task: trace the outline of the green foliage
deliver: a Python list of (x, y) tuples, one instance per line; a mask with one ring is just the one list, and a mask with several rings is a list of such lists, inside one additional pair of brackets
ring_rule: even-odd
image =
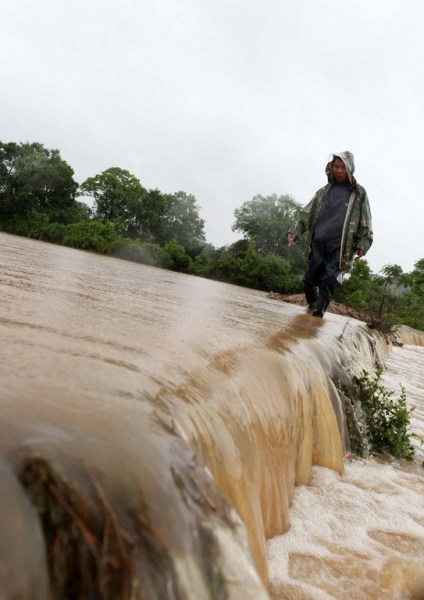
[(184, 247), (173, 240), (171, 240), (165, 244), (164, 249), (164, 254), (167, 259), (167, 268), (178, 271), (188, 273), (190, 271), (192, 260), (186, 251)]
[(240, 240), (232, 245), (221, 248), (214, 252), (204, 274), (211, 278), (251, 288), (282, 293), (292, 293), (302, 291), (299, 277), (292, 273), (290, 265), (288, 261), (279, 256), (270, 254), (264, 255), (257, 252), (254, 242), (246, 240)]
[(283, 257), (290, 262), (294, 270), (300, 272), (304, 271), (306, 250), (306, 240), (301, 238), (296, 246), (288, 246), (287, 239), (287, 233), (297, 219), (301, 206), (289, 195), (278, 196), (274, 194), (269, 196), (256, 195), (252, 200), (246, 202), (238, 209), (234, 211), (236, 220), (232, 227), (234, 231), (239, 231), (244, 234), (247, 239), (254, 242), (257, 250), (260, 254), (272, 254)]
[(0, 223), (16, 218), (26, 218), (34, 212), (47, 212), (52, 209), (67, 209), (75, 204), (77, 185), (73, 178), (73, 171), (69, 165), (61, 159), (59, 151), (46, 149), (42, 144), (35, 143), (31, 144), (0, 143)]
[(358, 381), (360, 390), (360, 398), (365, 417), (369, 440), (373, 451), (378, 453), (387, 452), (393, 456), (411, 459), (414, 455), (414, 448), (411, 442), (412, 433), (410, 433), (410, 415), (412, 410), (407, 407), (404, 387), (401, 390), (401, 395), (397, 400), (393, 399), (393, 392), (387, 391), (380, 382), (382, 371), (377, 371), (374, 378), (365, 369)]
[(341, 287), (337, 288), (335, 296), (336, 301), (340, 302), (358, 310), (368, 310), (375, 294), (374, 282), (370, 268), (366, 260), (355, 260), (349, 277), (345, 278)]
[(130, 235), (145, 242), (156, 243), (165, 243), (163, 232), (162, 219), (166, 212), (167, 196), (157, 189), (153, 189), (148, 191), (143, 198), (143, 202), (139, 202), (134, 208), (134, 218)]
[(229, 283), (236, 283), (237, 277), (237, 273), (239, 272), (240, 268), (241, 259), (234, 255), (231, 251), (231, 246), (229, 247), (223, 247), (214, 251), (209, 260), (205, 268), (204, 275), (213, 279)]
[(76, 223), (82, 221), (89, 221), (92, 216), (92, 211), (84, 202), (75, 201), (70, 207), (55, 207), (45, 212), (50, 222), (61, 223), (65, 224)]
[(401, 324), (404, 324), (419, 330), (424, 330), (424, 296), (409, 292), (404, 295), (395, 311), (396, 316)]
[(134, 214), (143, 196), (146, 192), (137, 178), (126, 170), (116, 167), (112, 167), (93, 177), (88, 178), (81, 184), (80, 188), (82, 195), (89, 196), (94, 199), (94, 207), (95, 217), (101, 220), (102, 222), (113, 221), (119, 222), (127, 228), (134, 220)]
[(410, 273), (409, 277), (406, 282), (408, 286), (410, 285), (414, 294), (419, 297), (424, 298), (424, 258), (417, 261), (414, 265), (414, 270)]
[(119, 233), (115, 225), (111, 223), (103, 223), (99, 221), (81, 221), (76, 223), (66, 224), (54, 222), (50, 222), (48, 215), (41, 213), (34, 213), (26, 219), (17, 219), (11, 220), (3, 224), (3, 230), (14, 234), (68, 246), (80, 249), (89, 250), (101, 253), (106, 253), (111, 243), (119, 237)]
[(424, 266), (424, 259), (416, 261), (414, 270), (409, 274), (403, 273), (402, 268), (398, 265), (387, 265), (383, 267), (381, 280), (382, 284), (381, 298), (377, 313), (377, 320), (380, 319), (384, 322), (389, 322), (408, 325), (414, 328), (424, 330), (424, 290), (421, 283), (423, 275), (422, 267)]
[(262, 272), (259, 280), (261, 289), (268, 291), (272, 291), (283, 294), (293, 294), (300, 293), (303, 288), (299, 276), (291, 271), (291, 266), (288, 260), (274, 254), (269, 254), (262, 257)]
[(60, 223), (50, 222), (48, 217), (46, 214), (34, 212), (30, 217), (20, 218), (16, 217), (2, 224), (2, 230), (11, 233), (49, 242), (62, 244), (63, 239), (64, 225)]
[(173, 194), (166, 195), (165, 210), (161, 220), (163, 228), (162, 239), (169, 242), (174, 241), (184, 247), (188, 253), (194, 255), (198, 253), (205, 242), (204, 225), (204, 220), (199, 217), (199, 209), (196, 199), (194, 195), (180, 191)]
[(373, 275), (366, 260), (355, 260), (350, 276), (344, 280), (343, 285), (335, 291), (335, 300), (353, 308), (367, 313), (367, 322), (369, 326), (387, 334), (392, 333), (399, 325), (404, 324), (417, 329), (424, 330), (424, 259), (420, 259), (415, 264), (414, 270), (408, 274), (403, 272), (399, 265), (387, 265), (383, 267), (380, 275)]
[(413, 271), (411, 273), (404, 275), (403, 281), (407, 287), (405, 293), (403, 293), (396, 308), (396, 312), (401, 323), (406, 324), (416, 329), (424, 330), (424, 259), (420, 259), (415, 263)]
[(97, 219), (92, 221), (82, 221), (78, 223), (74, 223), (66, 226), (64, 230), (62, 244), (68, 246), (81, 249), (95, 251), (103, 254), (108, 252), (110, 245), (120, 236), (116, 226), (112, 223), (103, 223)]
[(157, 189), (146, 191), (137, 179), (127, 171), (119, 168), (110, 168), (100, 174), (86, 180), (81, 186), (81, 193), (94, 199), (95, 216), (105, 222), (116, 222), (122, 225), (125, 236), (134, 239), (149, 243), (154, 243), (162, 245), (174, 241), (182, 246), (194, 256), (205, 242), (204, 227), (204, 222), (199, 216), (199, 208), (194, 196), (181, 191), (174, 194), (163, 194)]
[(199, 216), (199, 208), (194, 196), (181, 191), (174, 194), (164, 194), (155, 188), (146, 193), (143, 197), (134, 216), (133, 229), (133, 235), (137, 235), (142, 241), (157, 243), (161, 245), (174, 241), (185, 248), (188, 253), (193, 256), (200, 251), (205, 242), (204, 221)]

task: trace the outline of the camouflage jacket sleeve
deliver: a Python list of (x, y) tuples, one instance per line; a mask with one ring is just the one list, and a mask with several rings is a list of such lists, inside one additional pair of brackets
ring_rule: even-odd
[(302, 208), (295, 226), (293, 232), (300, 236), (307, 231), (309, 232), (309, 238), (311, 238), (313, 229), (322, 206), (323, 200), (330, 186), (330, 183), (317, 191), (310, 202)]
[(305, 206), (301, 210), (293, 232), (300, 236), (309, 229), (310, 225), (310, 217), (312, 208), (315, 200), (315, 195), (310, 202)]
[(357, 231), (356, 242), (357, 247), (361, 248), (366, 253), (372, 245), (373, 239), (372, 220), (369, 202), (365, 189), (361, 188), (361, 206), (360, 217)]

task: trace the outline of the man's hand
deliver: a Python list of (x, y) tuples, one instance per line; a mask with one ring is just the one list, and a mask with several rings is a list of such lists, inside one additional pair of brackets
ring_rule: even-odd
[(290, 246), (295, 245), (299, 238), (298, 234), (290, 232), (287, 234), (288, 244)]
[(355, 254), (356, 254), (355, 259), (359, 259), (366, 255), (365, 254), (364, 250), (358, 247), (357, 249), (356, 247)]

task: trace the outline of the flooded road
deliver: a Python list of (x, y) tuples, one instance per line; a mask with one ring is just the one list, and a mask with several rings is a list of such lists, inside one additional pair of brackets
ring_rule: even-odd
[(2, 528), (0, 582), (6, 598), (60, 598), (78, 580), (90, 596), (105, 598), (215, 598), (224, 593), (229, 598), (267, 598), (268, 571), (265, 541), (287, 531), (295, 485), (307, 484), (320, 466), (341, 477), (346, 436), (342, 406), (333, 382), (348, 370), (375, 366), (375, 345), (358, 322), (331, 314), (322, 321), (305, 315), (302, 309), (270, 299), (259, 292), (0, 233), (0, 379), (0, 479), (2, 506), (0, 524)]

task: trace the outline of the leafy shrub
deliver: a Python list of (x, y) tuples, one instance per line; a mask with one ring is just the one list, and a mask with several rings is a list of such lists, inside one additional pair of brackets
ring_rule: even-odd
[(286, 294), (302, 292), (299, 276), (292, 271), (289, 261), (275, 254), (262, 254), (257, 251), (253, 242), (246, 240), (240, 240), (232, 245), (218, 250), (208, 256), (208, 263), (204, 265), (202, 274), (208, 277), (222, 281), (265, 291), (273, 291)]
[(303, 290), (299, 276), (295, 274), (291, 271), (290, 263), (285, 259), (279, 256), (272, 254), (261, 256), (261, 265), (260, 276), (258, 280), (260, 288), (266, 291), (272, 291), (284, 294), (300, 293)]
[(63, 235), (65, 227), (62, 223), (50, 222), (48, 218), (45, 214), (34, 212), (30, 217), (20, 218), (14, 218), (2, 223), (1, 229), (12, 234), (19, 235), (49, 242), (61, 244), (63, 240)]
[(166, 267), (176, 271), (188, 273), (190, 270), (192, 260), (188, 254), (183, 246), (174, 241), (168, 241), (163, 248), (165, 257), (167, 259), (167, 263)]
[(115, 225), (110, 222), (103, 223), (97, 219), (92, 221), (82, 221), (70, 224), (65, 226), (64, 234), (62, 243), (67, 246), (87, 250), (98, 252), (103, 254), (107, 252), (111, 244), (118, 238), (118, 234)]
[(413, 434), (409, 432), (410, 424), (410, 415), (413, 409), (408, 409), (406, 402), (405, 389), (401, 387), (400, 398), (396, 400), (392, 398), (393, 392), (386, 390), (380, 382), (382, 371), (377, 370), (374, 379), (365, 369), (358, 380), (360, 391), (360, 398), (365, 418), (371, 448), (375, 452), (387, 452), (396, 457), (412, 459), (414, 455), (414, 448), (410, 441)]

